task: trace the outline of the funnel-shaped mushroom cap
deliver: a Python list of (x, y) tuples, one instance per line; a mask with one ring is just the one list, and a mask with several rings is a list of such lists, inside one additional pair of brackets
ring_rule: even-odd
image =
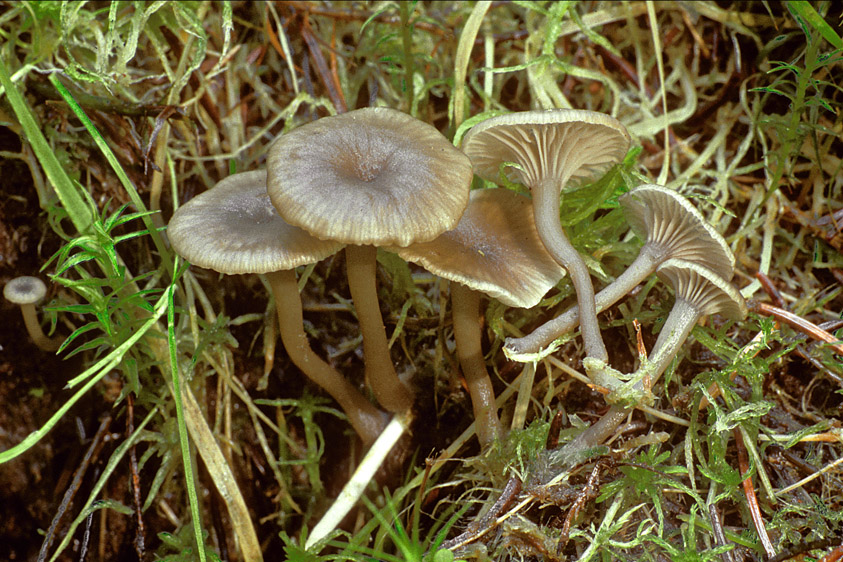
[(745, 318), (747, 311), (745, 302), (740, 293), (731, 284), (709, 269), (692, 262), (680, 259), (671, 259), (664, 262), (657, 271), (659, 278), (673, 287), (677, 298), (681, 298), (694, 306), (701, 316), (717, 313), (729, 319), (738, 320)]
[(430, 240), (456, 225), (468, 202), (468, 193), (473, 173), (469, 159), (432, 126), (398, 111), (384, 108), (365, 108), (306, 124), (278, 138), (268, 153), (268, 191), (274, 205), (285, 220), (308, 231), (317, 237), (358, 245), (408, 245), (414, 242)]
[(537, 233), (530, 200), (507, 189), (483, 189), (472, 191), (469, 205), (457, 226), (429, 242), (414, 244), (405, 248), (390, 248), (405, 260), (418, 263), (436, 275), (460, 283), (497, 299), (508, 306), (528, 308), (534, 306), (566, 273), (546, 251)]
[(227, 274), (262, 273), (292, 269), (300, 265), (314, 263), (339, 251), (344, 245), (337, 242), (320, 240), (301, 229), (287, 224), (279, 215), (273, 206), (266, 191), (266, 171), (252, 171), (232, 175), (222, 180), (212, 189), (194, 198), (179, 208), (170, 221), (167, 232), (173, 247), (178, 254), (195, 265)]
[(3, 293), (6, 300), (14, 304), (20, 305), (35, 304), (42, 300), (45, 296), (47, 291), (46, 285), (40, 278), (31, 276), (22, 276), (11, 280), (5, 285)]
[(659, 185), (649, 184), (640, 186), (621, 196), (619, 200), (623, 207), (627, 220), (637, 235), (648, 243), (656, 245), (664, 256), (687, 260), (703, 265), (727, 281), (733, 277), (735, 257), (721, 235), (709, 224), (698, 210), (686, 199), (674, 191)]
[(624, 126), (617, 120), (605, 114), (585, 110), (558, 109), (513, 113), (492, 118), (475, 125), (464, 138), (462, 148), (471, 160), (478, 176), (491, 181), (498, 181), (500, 165), (506, 162), (516, 162), (522, 169), (510, 167), (506, 173), (509, 179), (531, 187), (536, 186), (543, 178), (558, 178), (566, 181), (588, 178), (598, 175), (623, 159), (629, 147), (630, 137)]

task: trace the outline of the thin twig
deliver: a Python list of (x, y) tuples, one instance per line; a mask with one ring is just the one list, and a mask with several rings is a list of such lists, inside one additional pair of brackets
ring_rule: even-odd
[[(751, 476), (748, 475), (742, 482), (743, 487), (749, 510), (759, 538), (768, 558), (773, 558), (776, 554), (774, 548), (767, 533), (765, 523), (763, 519), (755, 492)], [(740, 428), (735, 428), (734, 432), (737, 446), (739, 463), (741, 474), (747, 474), (750, 468), (747, 454)]]
[(517, 477), (513, 476), (508, 481), (503, 491), (498, 499), (484, 516), (470, 524), (466, 531), (458, 536), (443, 543), (442, 548), (450, 550), (456, 549), (476, 540), (490, 530), (497, 524), (497, 520), (501, 513), (505, 511), (517, 498), (521, 491), (522, 485), (521, 480)]
[[(716, 504), (712, 503), (708, 505), (709, 515), (717, 546), (723, 546), (728, 544), (723, 528), (721, 519), (717, 509)], [(732, 550), (721, 553), (721, 559), (725, 562), (736, 562)]]
[(599, 485), (599, 477), (600, 473), (610, 461), (603, 459), (595, 464), (583, 489), (571, 506), (565, 518), (558, 541), (557, 550), (557, 555), (561, 554), (569, 539), (570, 528), (573, 521), (578, 515), (584, 505), (589, 501), (597, 497), (597, 492)]
[(546, 442), (545, 450), (554, 450), (558, 445), (559, 436), (565, 416), (563, 410), (558, 410), (551, 422)]
[(347, 109), (346, 103), (341, 90), (334, 82), (318, 43), (313, 33), (307, 18), (305, 18), (301, 27), (301, 34), (315, 63), (319, 75), (328, 92), (329, 97), (338, 113), (344, 113)]
[[(145, 535), (140, 488), (140, 481), (136, 453), (136, 447), (133, 443), (129, 451), (130, 459), (130, 467), (134, 506), (137, 525), (134, 545), (139, 560), (144, 560), (145, 550)], [(127, 395), (126, 439), (129, 439), (134, 432), (134, 395), (130, 391)]]
[(815, 340), (826, 344), (838, 354), (843, 356), (843, 344), (840, 344), (841, 340), (809, 321), (788, 311), (766, 303), (754, 301), (749, 301), (748, 306), (751, 311), (760, 313), (774, 318), (778, 321), (785, 323)]
[(104, 442), (104, 438), (107, 433), (108, 428), (112, 419), (108, 414), (102, 421), (80, 464), (75, 471), (73, 479), (66, 491), (55, 515), (46, 534), (37, 558), (38, 562), (43, 562), (46, 560), (48, 551), (54, 541), (57, 528), (64, 513), (68, 510), (72, 503), (73, 498), (81, 485), (83, 477), (93, 457), (98, 453)]

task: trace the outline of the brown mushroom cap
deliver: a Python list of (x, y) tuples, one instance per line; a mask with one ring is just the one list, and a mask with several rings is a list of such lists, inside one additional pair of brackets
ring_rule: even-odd
[(619, 198), (628, 222), (637, 235), (649, 244), (655, 244), (664, 249), (665, 256), (687, 260), (703, 265), (727, 281), (731, 279), (734, 273), (735, 257), (723, 238), (705, 219), (699, 211), (686, 199), (673, 190), (654, 184), (647, 184), (635, 188)]
[(467, 209), (455, 228), (430, 241), (392, 249), (405, 260), (419, 263), (433, 273), (455, 282), (451, 286), (453, 326), (458, 356), (472, 400), (477, 433), (482, 446), (488, 446), (503, 433), (495, 406), (494, 389), (483, 359), (481, 329), (478, 321), (481, 292), (493, 297), (510, 306), (533, 307), (566, 273), (547, 252), (537, 232), (531, 202), (528, 198), (503, 188), (472, 190)]
[(550, 177), (577, 180), (596, 176), (622, 160), (628, 150), (630, 142), (629, 134), (620, 122), (608, 115), (587, 110), (555, 109), (514, 113), (491, 118), (476, 125), (466, 134), (462, 144), (463, 150), (471, 160), (476, 174), (485, 179), (498, 182), (501, 164), (508, 162), (518, 163), (522, 169), (507, 167), (506, 174), (509, 179), (534, 188), (542, 179)]
[(468, 202), (468, 192), (473, 173), (469, 159), (432, 126), (396, 110), (381, 108), (365, 108), (306, 124), (278, 138), (268, 153), (268, 191), (274, 205), (287, 222), (307, 230), (315, 236), (348, 244), (405, 246), (417, 241), (431, 240), (457, 223)]
[(475, 190), (471, 192), (469, 205), (456, 227), (429, 242), (419, 243), (403, 248), (389, 248), (405, 260), (418, 263), (436, 275), (460, 283), (497, 299), (508, 306), (528, 308), (536, 305), (545, 294), (564, 276), (565, 272), (546, 251), (537, 233), (530, 200), (514, 192), (501, 188)]
[(251, 171), (232, 175), (222, 180), (213, 188), (190, 200), (175, 212), (169, 224), (167, 232), (172, 245), (178, 254), (195, 265), (227, 274), (262, 273), (293, 269), (298, 266), (317, 262), (339, 251), (345, 245), (337, 242), (317, 239), (306, 231), (286, 223), (277, 212), (266, 192), (266, 171)]

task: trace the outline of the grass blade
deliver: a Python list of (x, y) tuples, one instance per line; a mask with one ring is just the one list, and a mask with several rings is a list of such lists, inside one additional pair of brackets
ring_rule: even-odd
[(81, 233), (87, 231), (93, 220), (94, 215), (91, 208), (60, 164), (53, 150), (48, 143), (26, 102), (12, 81), (5, 65), (0, 60), (0, 83), (4, 88), (9, 102), (18, 118), (27, 140), (31, 145), (37, 158), (54, 187), (59, 199), (77, 231)]
[(185, 487), (186, 485), (189, 501), (192, 521), (199, 559), (202, 562), (206, 560), (201, 520), (194, 476), (193, 463), (190, 448), (190, 443), (186, 426), (183, 405), (180, 388), (179, 373), (177, 357), (177, 345), (175, 335), (175, 314), (174, 293), (176, 285), (174, 280), (167, 292), (167, 319), (169, 350), (173, 397), (175, 402), (179, 439), (184, 467)]
[(163, 240), (159, 231), (153, 223), (151, 217), (139, 195), (136, 188), (123, 169), (113, 152), (88, 116), (55, 74), (51, 74), (49, 79), (76, 116), (83, 124), (110, 165), (117, 176), (136, 209), (141, 213), (140, 217), (149, 233), (158, 252), (162, 257), (161, 263), (169, 269), (172, 262), (171, 256)]
[(819, 32), (825, 40), (829, 42), (835, 49), (843, 49), (843, 40), (838, 34), (822, 17), (807, 0), (797, 0), (786, 3), (787, 8), (797, 20), (801, 19)]

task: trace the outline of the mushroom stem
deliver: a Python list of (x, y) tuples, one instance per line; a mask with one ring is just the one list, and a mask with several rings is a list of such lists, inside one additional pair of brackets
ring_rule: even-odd
[(351, 425), (366, 445), (372, 444), (386, 424), (387, 416), (376, 408), (352, 385), (337, 371), (312, 351), (303, 328), (303, 313), (294, 270), (283, 270), (266, 274), (274, 294), (282, 342), (293, 363), (311, 380), (322, 388), (337, 401), (348, 417)]
[(551, 178), (541, 179), (536, 185), (531, 186), (537, 231), (549, 254), (561, 265), (567, 269), (577, 295), (584, 344), (587, 356), (608, 363), (608, 355), (597, 321), (594, 290), (588, 269), (583, 259), (570, 242), (561, 226), (559, 200), (561, 187), (566, 183), (567, 178)]
[[(610, 307), (626, 295), (637, 285), (654, 272), (661, 260), (658, 251), (649, 245), (645, 245), (631, 265), (612, 283), (595, 295), (595, 307), (598, 314)], [(530, 334), (520, 338), (507, 338), (506, 343), (507, 349), (516, 354), (529, 354), (538, 352), (549, 345), (558, 338), (576, 328), (580, 322), (579, 315), (579, 306), (573, 306), (561, 315), (541, 325)]]
[[(687, 339), (703, 313), (700, 308), (684, 298), (678, 297), (661, 330), (648, 359), (639, 369), (644, 371), (645, 377), (649, 378), (651, 386), (655, 384), (674, 358), (683, 344)], [(643, 389), (643, 379), (635, 385), (635, 389)]]
[(617, 405), (612, 405), (607, 413), (559, 450), (551, 454), (554, 466), (561, 467), (571, 467), (583, 461), (586, 452), (606, 441), (629, 414), (633, 408), (628, 408)]
[(363, 338), (365, 369), (365, 377), (379, 404), (391, 412), (403, 412), (412, 406), (413, 396), (398, 377), (392, 362), (376, 289), (376, 261), (377, 249), (373, 246), (348, 245), (346, 249), (346, 262), (348, 283)]
[(62, 338), (49, 338), (43, 331), (37, 316), (35, 304), (21, 304), (20, 306), (26, 328), (30, 337), (37, 346), (44, 351), (53, 352), (57, 351), (63, 342)]
[(478, 317), (480, 313), (480, 293), (460, 283), (452, 282), (450, 286), (451, 291), (452, 313), (457, 354), (471, 397), (477, 434), (481, 445), (485, 447), (501, 436), (502, 432), (495, 405), (495, 395), (483, 357), (481, 340), (482, 336)]
[[(649, 387), (655, 385), (695, 326), (702, 315), (702, 309), (685, 299), (677, 296), (676, 302), (664, 324), (650, 355), (632, 376), (633, 380), (638, 379), (632, 389), (644, 391), (644, 379), (649, 379)], [(583, 453), (607, 440), (634, 408), (616, 404), (611, 407), (607, 413), (559, 451), (555, 459), (568, 466), (578, 463)]]

